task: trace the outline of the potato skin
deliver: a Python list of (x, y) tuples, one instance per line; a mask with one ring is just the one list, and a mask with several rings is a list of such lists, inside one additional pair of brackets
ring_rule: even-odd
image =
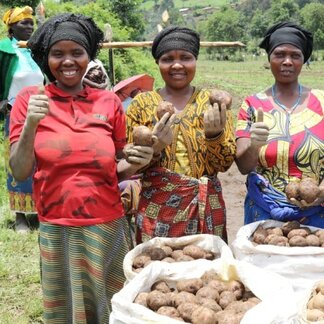
[(306, 241), (308, 246), (320, 246), (320, 241), (319, 237), (314, 234), (308, 234), (310, 235), (306, 236)]
[(197, 246), (193, 245), (188, 245), (183, 248), (183, 253), (186, 255), (190, 256), (194, 259), (201, 259), (205, 258), (205, 251), (201, 248)]
[(299, 186), (299, 194), (301, 199), (306, 201), (307, 203), (311, 203), (319, 196), (320, 192), (320, 190), (315, 180), (310, 178), (304, 178), (306, 179), (302, 179)]
[(289, 221), (285, 223), (281, 226), (281, 230), (282, 229), (284, 235), (287, 236), (288, 234), (291, 230), (300, 228), (300, 223), (297, 221)]
[(201, 323), (208, 324), (216, 324), (217, 322), (216, 313), (210, 309), (206, 307), (202, 306), (197, 307), (192, 313), (192, 323), (195, 324), (203, 324)]
[(297, 235), (294, 236), (289, 239), (289, 245), (293, 247), (302, 247), (307, 246), (307, 242), (305, 237)]
[(155, 290), (148, 293), (146, 301), (149, 308), (153, 310), (153, 311), (157, 311), (160, 307), (164, 306), (168, 306), (169, 300), (167, 295), (159, 291)]
[(203, 284), (202, 280), (198, 278), (199, 279), (187, 279), (181, 280), (177, 282), (176, 287), (179, 292), (184, 291), (195, 294), (199, 289), (203, 287)]
[(143, 125), (139, 125), (141, 126), (135, 126), (133, 129), (133, 141), (134, 145), (147, 146), (151, 146), (153, 145), (152, 132), (149, 128)]
[(173, 104), (170, 102), (166, 101), (162, 101), (158, 104), (157, 109), (157, 111), (156, 111), (158, 119), (161, 119), (165, 113), (169, 112), (171, 117), (175, 112), (175, 109)]
[(186, 321), (191, 322), (192, 320), (192, 314), (195, 309), (199, 307), (199, 305), (194, 303), (187, 302), (183, 302), (185, 303), (180, 304), (177, 309), (181, 317)]
[(142, 253), (138, 255), (133, 259), (133, 267), (137, 269), (138, 268), (143, 268), (146, 263), (151, 260), (150, 256), (144, 253)]
[(156, 290), (164, 293), (168, 293), (172, 291), (171, 290), (167, 283), (165, 281), (161, 280), (156, 282), (151, 286), (151, 291)]
[(286, 187), (285, 190), (286, 195), (289, 200), (292, 198), (299, 200), (299, 183), (297, 182), (289, 182)]
[(169, 306), (161, 306), (157, 311), (158, 314), (171, 317), (172, 318), (176, 318), (180, 316), (180, 315), (178, 311), (175, 307)]
[(231, 106), (232, 102), (232, 98), (228, 92), (217, 89), (212, 89), (210, 92), (209, 99), (210, 103), (213, 107), (214, 103), (216, 103), (220, 106), (221, 103), (224, 102), (226, 106), (226, 109), (229, 110)]
[(253, 242), (255, 242), (257, 244), (265, 244), (265, 240), (268, 234), (266, 228), (265, 230), (262, 226), (258, 226), (258, 227), (255, 231), (252, 236)]
[(134, 303), (142, 305), (146, 307), (147, 307), (147, 303), (146, 299), (147, 301), (148, 292), (140, 292), (136, 297), (134, 301)]

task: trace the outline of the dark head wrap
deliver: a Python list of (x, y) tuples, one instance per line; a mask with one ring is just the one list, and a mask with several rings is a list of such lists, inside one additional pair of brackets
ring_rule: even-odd
[(284, 44), (290, 44), (295, 46), (301, 50), (304, 56), (304, 63), (308, 60), (311, 55), (313, 48), (313, 38), (312, 33), (308, 31), (294, 23), (290, 22), (283, 22), (275, 25), (271, 27), (267, 30), (264, 38), (258, 47), (265, 49), (268, 54), (269, 59), (270, 55), (277, 46)]
[(71, 40), (83, 46), (87, 52), (90, 60), (95, 59), (101, 42), (103, 41), (103, 33), (91, 18), (80, 14), (60, 14), (49, 19), (37, 29), (28, 42), (28, 46), (31, 50), (33, 58), (43, 71), (48, 77), (51, 82), (55, 80), (48, 66), (48, 54), (51, 47), (57, 42), (63, 40)]
[(193, 54), (197, 58), (199, 53), (200, 45), (200, 37), (198, 33), (190, 29), (182, 27), (174, 27), (170, 26), (161, 31), (155, 38), (152, 45), (152, 54), (156, 61), (164, 54), (169, 51), (174, 50), (182, 50), (187, 51)]

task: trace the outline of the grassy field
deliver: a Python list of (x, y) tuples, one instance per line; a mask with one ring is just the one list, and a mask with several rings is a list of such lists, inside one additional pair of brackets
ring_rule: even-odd
[[(215, 8), (220, 7), (226, 4), (228, 4), (229, 0), (212, 0), (214, 1), (206, 0), (201, 0), (198, 2), (195, 0), (173, 0), (174, 4), (176, 8), (180, 9), (181, 8), (192, 8), (198, 5), (201, 7), (207, 7), (211, 6)], [(143, 9), (148, 10), (152, 9), (155, 1), (151, 0), (149, 0), (144, 2), (141, 6)]]
[[(8, 208), (8, 199), (5, 188), (5, 176), (3, 170), (3, 159), (0, 159), (0, 189), (0, 258), (0, 324), (13, 324), (42, 323), (41, 316), (42, 311), (41, 294), (39, 272), (38, 237), (37, 230), (27, 235), (17, 235), (13, 229), (13, 219)], [(264, 68), (263, 64), (267, 61), (265, 57), (238, 63), (226, 62), (208, 61), (202, 54), (199, 59), (195, 84), (200, 86), (211, 87), (217, 87), (228, 91), (233, 94), (234, 98), (233, 110), (236, 112), (244, 96), (269, 87), (273, 81), (270, 70)], [(312, 62), (310, 70), (303, 69), (300, 80), (303, 85), (315, 88), (324, 89), (324, 62)], [(156, 86), (162, 86), (162, 79), (156, 80)], [(3, 157), (3, 145), (0, 146), (0, 153)]]

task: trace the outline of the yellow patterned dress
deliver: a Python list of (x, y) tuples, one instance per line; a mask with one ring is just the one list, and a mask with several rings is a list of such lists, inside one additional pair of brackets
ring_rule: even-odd
[[(233, 126), (233, 118), (231, 110), (227, 111), (227, 120), (225, 129), (218, 137), (211, 139), (205, 138), (204, 131), (203, 116), (209, 104), (209, 90), (196, 89), (185, 107), (181, 112), (177, 114), (173, 130), (174, 140), (162, 153), (162, 157), (153, 167), (162, 167), (176, 174), (189, 178), (200, 179), (203, 177), (213, 179), (218, 197), (217, 196), (218, 213), (220, 209), (223, 216), (223, 223), (221, 227), (214, 228), (208, 231), (218, 235), (225, 227), (225, 205), (222, 197), (221, 186), (217, 178), (218, 172), (225, 172), (230, 167), (234, 160), (236, 149)], [(141, 93), (134, 98), (127, 110), (127, 139), (130, 144), (133, 140), (132, 133), (133, 126), (144, 125), (152, 129), (158, 121), (156, 114), (156, 110), (159, 103), (163, 100), (157, 91), (152, 91)], [(155, 236), (170, 236), (170, 226), (165, 230), (155, 232)], [(191, 230), (186, 230), (185, 234), (195, 234), (195, 232), (204, 232), (201, 228), (199, 230), (195, 224)], [(145, 183), (150, 187), (153, 183)], [(166, 228), (163, 223), (161, 228)]]

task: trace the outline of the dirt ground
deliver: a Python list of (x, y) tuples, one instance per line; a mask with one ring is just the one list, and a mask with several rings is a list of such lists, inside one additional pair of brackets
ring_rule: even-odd
[(246, 192), (245, 183), (246, 176), (243, 175), (239, 172), (235, 163), (231, 167), (227, 172), (223, 173), (219, 173), (218, 176), (221, 182), (223, 190), (223, 196), (225, 201), (227, 212), (227, 222), (228, 240), (230, 244), (233, 241), (238, 230), (242, 226), (244, 221), (243, 212), (243, 208), (244, 200)]

